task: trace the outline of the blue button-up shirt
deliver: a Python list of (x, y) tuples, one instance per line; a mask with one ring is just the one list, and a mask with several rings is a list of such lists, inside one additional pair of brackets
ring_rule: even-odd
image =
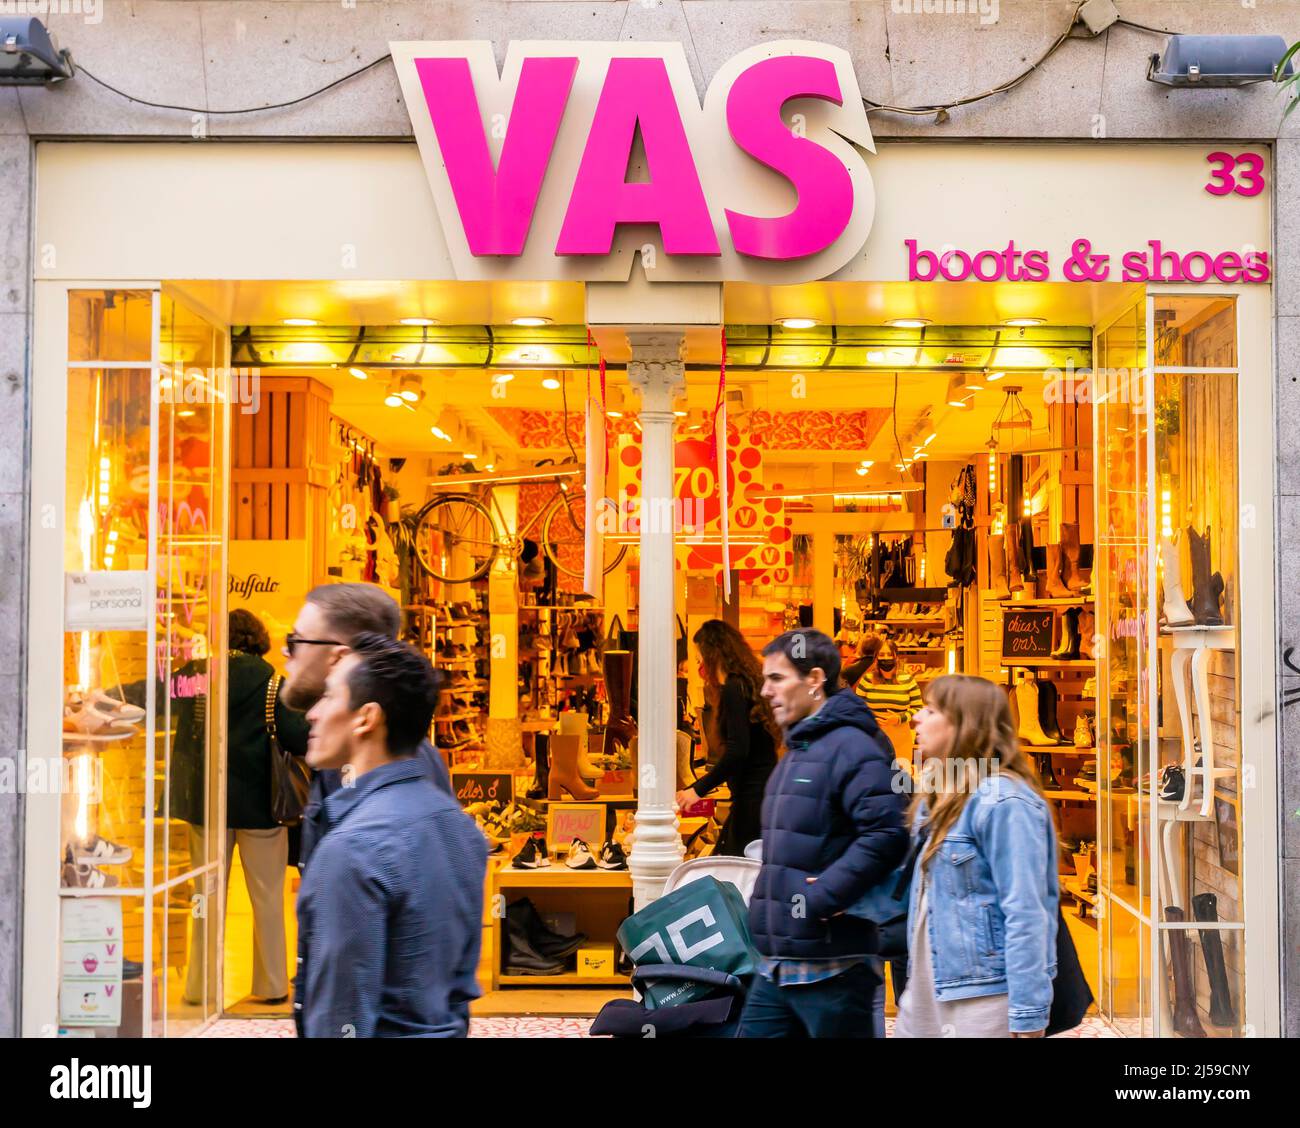
[(406, 757), (383, 764), (327, 797), (313, 817), (318, 833), (317, 847), (304, 875), (298, 901), (298, 973), (295, 986), (295, 1017), (301, 1037), (463, 1037), (468, 1031), (468, 1002), (479, 994), (477, 980), (487, 848), (483, 835), (450, 795), (435, 788), (418, 759)]

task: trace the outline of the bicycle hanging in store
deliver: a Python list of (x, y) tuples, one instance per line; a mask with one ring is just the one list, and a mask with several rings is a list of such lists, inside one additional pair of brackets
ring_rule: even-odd
[[(427, 502), (416, 514), (414, 541), (416, 556), (425, 572), (446, 584), (467, 583), (484, 578), (499, 555), (522, 561), (530, 541), (539, 543), (546, 556), (562, 574), (582, 578), (585, 547), (585, 507), (582, 468), (579, 464), (553, 465), (545, 461), (523, 479), (512, 475), (509, 484), (552, 481), (553, 493), (514, 532), (494, 488), (501, 479), (479, 474), (461, 476), (459, 481), (475, 491), (456, 490), (457, 480), (447, 482), (448, 491)], [(605, 574), (612, 572), (626, 555), (627, 545), (620, 545), (602, 566)], [(614, 511), (614, 503), (606, 498), (601, 505)]]

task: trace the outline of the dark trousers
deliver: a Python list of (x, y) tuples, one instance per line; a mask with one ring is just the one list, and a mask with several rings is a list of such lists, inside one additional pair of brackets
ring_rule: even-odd
[(743, 1038), (874, 1038), (873, 998), (882, 983), (867, 961), (840, 974), (811, 984), (777, 985), (759, 975), (755, 977), (749, 993), (737, 1036)]

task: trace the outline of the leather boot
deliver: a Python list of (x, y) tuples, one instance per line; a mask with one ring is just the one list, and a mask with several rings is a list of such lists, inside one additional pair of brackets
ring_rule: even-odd
[(1058, 544), (1050, 544), (1046, 546), (1047, 559), (1045, 595), (1049, 598), (1069, 598), (1072, 593), (1062, 580), (1062, 547)]
[[(1166, 934), (1166, 941), (1169, 947), (1174, 989), (1173, 1024), (1175, 1033), (1187, 1038), (1202, 1038), (1207, 1036), (1197, 1016), (1195, 986), (1188, 950), (1189, 938), (1185, 931), (1169, 930)], [(1165, 907), (1165, 919), (1172, 923), (1184, 922), (1184, 912), (1180, 907)]]
[(1035, 566), (1033, 553), (1034, 545), (1032, 523), (1031, 518), (1022, 518), (1019, 523), (1022, 569), (1026, 581), (1031, 584), (1035, 583), (1037, 574)]
[(1039, 760), (1039, 768), (1040, 782), (1045, 790), (1063, 790), (1064, 788), (1056, 776), (1054, 763), (1050, 754), (1045, 754)]
[(1009, 590), (1013, 592), (1024, 589), (1024, 568), (1021, 557), (1022, 543), (1018, 525), (1010, 525), (1004, 537), (1006, 544), (1007, 570)]
[[(1236, 1017), (1223, 952), (1221, 936), (1218, 930), (1200, 930), (1199, 934), (1210, 988), (1209, 1021), (1216, 1027), (1232, 1027), (1236, 1025)], [(1211, 893), (1201, 893), (1192, 898), (1193, 913), (1196, 921), (1207, 922), (1218, 922), (1216, 894)]]
[(564, 963), (561, 959), (544, 955), (536, 949), (530, 936), (524, 916), (518, 913), (512, 914), (508, 907), (505, 932), (507, 943), (503, 964), (504, 973), (510, 975), (559, 975), (564, 969)]
[(1189, 626), (1195, 623), (1195, 617), (1191, 611), (1182, 579), (1181, 560), (1177, 539), (1162, 536), (1160, 543), (1163, 583), (1162, 615), (1166, 624), (1171, 627)]
[(1019, 682), (1015, 689), (1015, 700), (1019, 719), (1018, 726), (1018, 734), (1021, 740), (1036, 747), (1047, 747), (1058, 743), (1043, 732), (1039, 719), (1039, 693), (1037, 687), (1037, 680), (1031, 677), (1026, 677)]
[(1084, 591), (1085, 585), (1080, 568), (1080, 549), (1079, 527), (1077, 523), (1062, 523), (1061, 528), (1061, 550), (1063, 558), (1062, 577), (1068, 592), (1077, 593)]
[(1080, 641), (1079, 658), (1094, 660), (1096, 656), (1095, 638), (1096, 634), (1096, 614), (1091, 608), (1083, 608), (1079, 617), (1078, 626)]
[(528, 799), (539, 799), (549, 796), (549, 736), (545, 733), (537, 733), (534, 741), (535, 757), (535, 778), (525, 794)]
[(1044, 734), (1058, 743), (1064, 743), (1059, 725), (1058, 714), (1058, 692), (1054, 683), (1039, 677), (1036, 681), (1038, 696), (1038, 714), (1040, 727)]
[(1211, 573), (1211, 552), (1210, 529), (1206, 528), (1204, 536), (1199, 536), (1193, 528), (1189, 527), (1187, 533), (1192, 565), (1193, 594), (1191, 601), (1191, 610), (1197, 624), (1205, 626), (1217, 626), (1223, 624), (1221, 601), (1224, 585), (1220, 573)]
[(557, 734), (550, 737), (550, 768), (548, 782), (548, 798), (553, 801), (563, 799), (562, 791), (567, 791), (573, 799), (583, 801), (595, 798), (599, 793), (583, 781), (578, 770), (578, 756), (581, 738), (577, 736), (562, 736)]
[(1004, 600), (1009, 598), (1010, 592), (1008, 587), (1007, 566), (1007, 552), (1003, 534), (988, 536), (989, 575), (990, 581), (990, 600)]
[(1065, 661), (1078, 660), (1080, 650), (1080, 641), (1079, 624), (1081, 609), (1076, 607), (1067, 609), (1060, 617), (1061, 629), (1060, 645), (1051, 653), (1051, 659)]
[(609, 705), (609, 715), (605, 726), (603, 752), (607, 756), (617, 755), (620, 750), (627, 750), (637, 732), (637, 727), (630, 710), (633, 663), (633, 653), (627, 650), (606, 650), (604, 654), (604, 679)]
[(562, 960), (576, 951), (586, 939), (586, 933), (579, 932), (573, 936), (566, 936), (549, 929), (529, 897), (523, 897), (507, 905), (507, 921), (513, 921), (522, 927), (533, 949), (544, 958), (552, 960)]

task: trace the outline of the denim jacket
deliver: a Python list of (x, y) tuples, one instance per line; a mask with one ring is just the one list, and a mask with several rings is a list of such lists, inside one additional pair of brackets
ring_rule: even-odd
[[(1045, 801), (1017, 777), (996, 774), (980, 784), (924, 869), (927, 886), (927, 931), (932, 957), (936, 997), (943, 1002), (1002, 994), (1009, 996), (1009, 1028), (1012, 1033), (1034, 1032), (1047, 1027), (1056, 970), (1056, 935), (1058, 916), (1057, 844), (1051, 816)], [(914, 935), (922, 875), (919, 866), (912, 884), (908, 935)], [(919, 833), (929, 813), (922, 806), (912, 830)]]

